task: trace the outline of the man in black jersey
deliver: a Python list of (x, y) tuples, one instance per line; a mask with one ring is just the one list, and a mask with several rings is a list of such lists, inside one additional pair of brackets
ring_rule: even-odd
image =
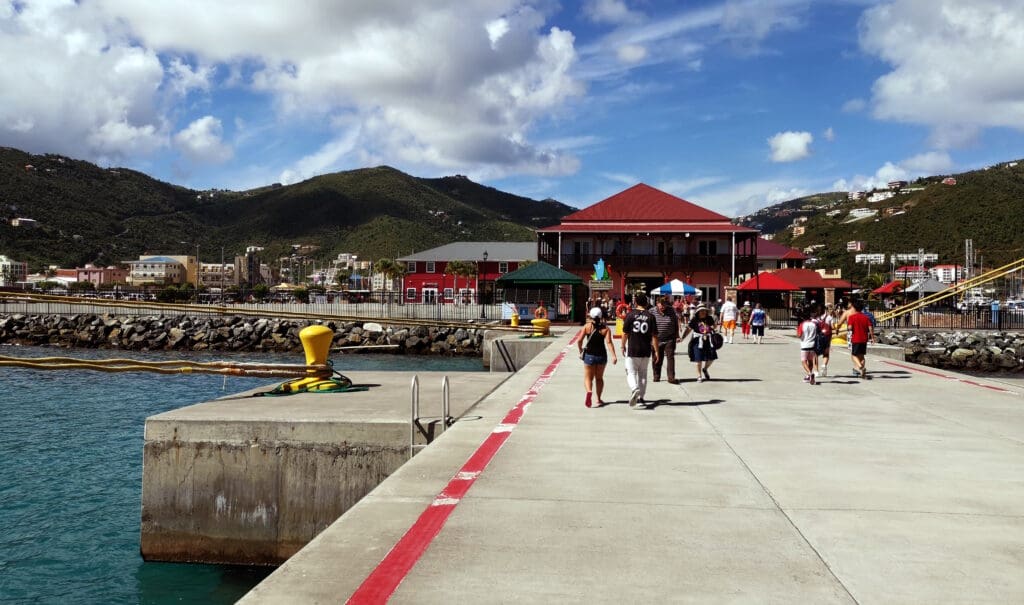
[(628, 313), (623, 322), (622, 349), (628, 385), (631, 390), (629, 404), (631, 408), (635, 408), (638, 402), (643, 403), (647, 384), (647, 371), (650, 359), (658, 360), (658, 345), (656, 319), (648, 309), (648, 297), (640, 292), (634, 299), (635, 309)]

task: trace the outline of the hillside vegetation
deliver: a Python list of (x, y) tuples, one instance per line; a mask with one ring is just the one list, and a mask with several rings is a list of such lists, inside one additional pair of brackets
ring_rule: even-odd
[[(482, 186), (462, 177), (420, 179), (386, 166), (323, 175), (289, 186), (274, 185), (243, 192), (219, 190), (198, 191), (167, 184), (130, 169), (104, 169), (89, 163), (55, 155), (36, 155), (0, 147), (0, 253), (29, 262), (33, 272), (47, 265), (78, 266), (89, 262), (104, 265), (136, 258), (139, 254), (193, 254), (197, 243), (204, 262), (219, 260), (222, 246), (228, 259), (251, 245), (264, 246), (266, 259), (286, 254), (293, 243), (318, 246), (317, 256), (325, 260), (347, 251), (365, 258), (395, 257), (457, 240), (531, 241), (535, 228), (554, 224), (575, 208), (550, 200), (536, 201)], [(12, 227), (11, 217), (38, 220), (37, 228)]]
[[(938, 254), (940, 263), (964, 264), (964, 240), (972, 239), (976, 257), (983, 257), (985, 267), (995, 267), (1024, 256), (1024, 164), (1007, 162), (989, 168), (953, 175), (956, 185), (942, 184), (945, 175), (919, 179), (907, 186), (923, 190), (897, 194), (889, 199), (872, 203), (865, 199), (849, 200), (846, 193), (819, 194), (774, 205), (742, 219), (743, 224), (760, 225), (764, 233), (774, 233), (776, 241), (801, 250), (813, 245), (825, 245), (810, 254), (817, 258), (817, 267), (838, 267), (844, 269), (844, 275), (863, 276), (867, 267), (853, 263), (856, 252), (848, 252), (846, 243), (853, 240), (865, 241), (866, 247), (861, 253), (915, 253), (920, 249)], [(853, 221), (850, 212), (856, 209), (876, 210), (877, 215)], [(805, 233), (794, 237), (792, 223), (798, 217), (806, 217)]]

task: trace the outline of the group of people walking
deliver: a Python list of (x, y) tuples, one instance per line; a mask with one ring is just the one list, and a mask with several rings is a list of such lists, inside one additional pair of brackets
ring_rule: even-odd
[[(675, 361), (676, 345), (690, 336), (687, 346), (688, 357), (695, 365), (697, 382), (711, 380), (709, 369), (718, 356), (718, 350), (726, 341), (718, 329), (726, 324), (718, 321), (705, 304), (697, 304), (690, 313), (676, 305), (667, 296), (659, 298), (652, 309), (647, 295), (641, 293), (634, 296), (633, 305), (623, 316), (622, 334), (618, 347), (624, 362), (627, 384), (630, 390), (629, 406), (634, 408), (644, 403), (648, 380), (648, 366), (652, 368), (653, 381), (660, 382), (663, 372), (668, 383), (677, 384)], [(606, 320), (604, 308), (594, 306), (589, 313), (589, 318), (578, 344), (580, 355), (584, 364), (585, 406), (590, 407), (603, 405), (604, 373), (610, 356), (613, 365), (619, 361), (612, 339), (612, 329)], [(724, 304), (721, 317), (732, 316), (731, 327), (734, 332), (739, 311), (726, 313)], [(767, 318), (762, 309), (761, 336)]]
[[(758, 303), (752, 306), (747, 301), (740, 307), (728, 296), (716, 317), (710, 308), (702, 303), (689, 306), (674, 303), (666, 296), (659, 298), (652, 308), (646, 294), (634, 296), (633, 304), (623, 317), (621, 340), (613, 342), (613, 329), (608, 321), (606, 308), (599, 306), (591, 308), (578, 345), (584, 368), (585, 406), (603, 406), (604, 373), (610, 357), (613, 365), (618, 363), (619, 353), (623, 359), (631, 409), (644, 404), (648, 383), (648, 365), (652, 370), (653, 382), (660, 382), (663, 372), (669, 384), (678, 384), (675, 363), (676, 345), (689, 337), (686, 354), (694, 364), (697, 383), (711, 380), (710, 370), (723, 344), (734, 343), (736, 327), (741, 327), (742, 339), (752, 339), (755, 344), (761, 344), (769, 321), (766, 310)], [(827, 376), (833, 334), (848, 331), (855, 374), (867, 378), (865, 355), (868, 342), (874, 338), (872, 322), (859, 301), (853, 301), (845, 311), (814, 305), (801, 309), (797, 331), (800, 343), (804, 381), (814, 385), (817, 377)]]

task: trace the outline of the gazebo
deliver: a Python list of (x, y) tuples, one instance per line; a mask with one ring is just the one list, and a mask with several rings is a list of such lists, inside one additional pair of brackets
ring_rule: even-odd
[(502, 319), (510, 319), (513, 308), (522, 317), (530, 317), (538, 302), (543, 301), (548, 308), (549, 318), (566, 318), (576, 321), (582, 321), (585, 310), (585, 291), (583, 279), (574, 274), (542, 261), (538, 261), (499, 277), (496, 281), (497, 287), (502, 289), (504, 294)]

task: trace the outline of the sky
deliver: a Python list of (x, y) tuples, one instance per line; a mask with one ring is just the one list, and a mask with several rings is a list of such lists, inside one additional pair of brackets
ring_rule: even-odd
[(641, 181), (728, 216), (740, 216), (774, 203), (817, 192), (860, 190), (895, 180), (965, 171), (1024, 157), (1024, 0), (579, 0), (174, 0), (0, 0), (0, 145), (138, 170), (161, 180), (197, 189), (247, 189), (277, 182), (289, 184), (330, 172), (387, 164), (420, 178), (460, 174), (495, 188), (536, 199), (553, 198), (582, 209)]

